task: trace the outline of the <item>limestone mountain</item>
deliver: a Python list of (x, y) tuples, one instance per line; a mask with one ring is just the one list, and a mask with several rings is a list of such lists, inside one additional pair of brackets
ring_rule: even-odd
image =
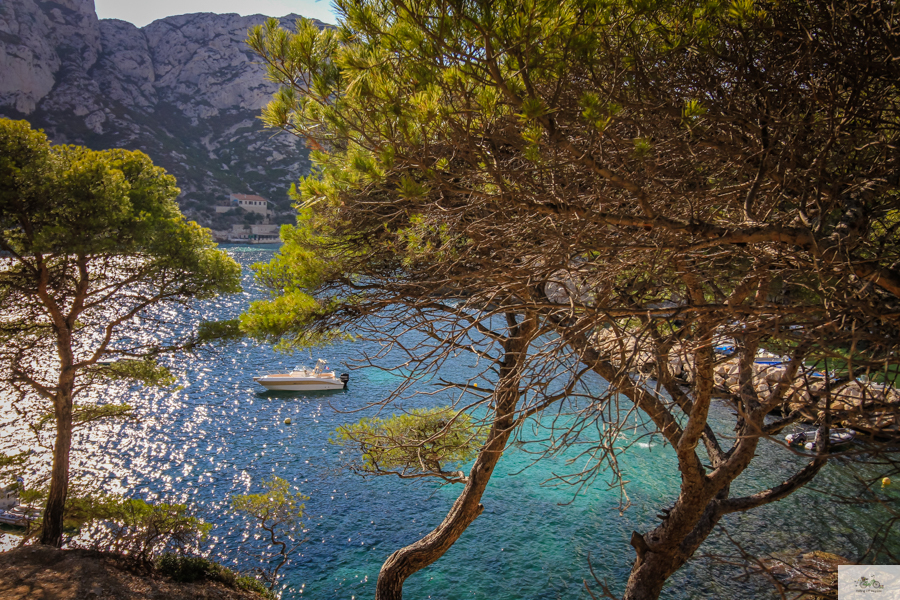
[[(308, 153), (303, 143), (290, 136), (263, 129), (257, 117), (276, 87), (264, 77), (264, 68), (244, 43), (248, 28), (265, 20), (264, 16), (201, 13), (164, 18), (141, 28), (120, 20), (99, 20), (92, 0), (3, 0), (0, 4), (0, 116), (28, 120), (35, 127), (43, 128), (54, 143), (75, 143), (98, 149), (117, 147), (141, 150), (179, 179), (183, 211), (206, 224), (214, 224), (214, 204), (232, 193), (260, 194), (273, 201), (282, 210), (288, 209), (287, 187), (309, 168)], [(297, 15), (282, 17), (282, 26), (291, 27)]]

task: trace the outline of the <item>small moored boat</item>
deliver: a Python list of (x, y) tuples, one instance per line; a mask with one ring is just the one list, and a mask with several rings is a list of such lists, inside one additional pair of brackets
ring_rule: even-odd
[(349, 378), (349, 374), (341, 374), (338, 378), (333, 370), (328, 372), (325, 359), (319, 359), (314, 369), (310, 370), (304, 366), (296, 367), (289, 373), (269, 374), (253, 378), (256, 382), (273, 391), (303, 391), (334, 390), (346, 388)]
[(764, 349), (759, 349), (753, 362), (758, 365), (771, 365), (769, 366), (785, 365), (790, 362), (790, 358), (774, 354)]
[[(815, 440), (817, 431), (807, 431), (788, 434), (785, 438), (786, 442), (791, 445), (803, 445), (806, 450), (816, 450), (816, 445)], [(856, 434), (854, 430), (843, 428), (830, 429), (829, 436), (829, 446), (834, 447), (848, 443), (854, 439)]]
[(17, 505), (6, 510), (0, 510), (0, 523), (8, 525), (23, 527), (38, 519), (42, 511), (40, 509), (25, 505)]

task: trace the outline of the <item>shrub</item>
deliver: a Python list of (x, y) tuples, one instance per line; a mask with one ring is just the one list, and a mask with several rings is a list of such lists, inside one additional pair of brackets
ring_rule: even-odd
[(258, 593), (267, 598), (276, 598), (275, 594), (267, 589), (263, 583), (252, 577), (240, 575), (229, 569), (217, 563), (202, 557), (166, 553), (156, 560), (155, 565), (159, 573), (167, 576), (180, 583), (191, 583), (199, 581), (211, 581), (220, 583), (234, 589)]
[(187, 506), (179, 504), (151, 504), (139, 499), (128, 499), (112, 494), (76, 491), (67, 498), (66, 513), (66, 527), (79, 530), (79, 537), (67, 541), (69, 545), (105, 552), (121, 554), (146, 565), (163, 553), (174, 549), (189, 550), (197, 547), (206, 536), (211, 526), (190, 515)]

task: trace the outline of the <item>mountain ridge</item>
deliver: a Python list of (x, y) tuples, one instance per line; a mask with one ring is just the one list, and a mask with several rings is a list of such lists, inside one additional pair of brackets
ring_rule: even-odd
[[(228, 226), (213, 208), (231, 193), (259, 194), (273, 201), (283, 220), (289, 220), (288, 186), (309, 171), (308, 150), (299, 139), (265, 129), (257, 117), (277, 87), (265, 78), (265, 69), (244, 42), (249, 28), (269, 18), (261, 15), (197, 13), (161, 18), (141, 28), (119, 19), (98, 19), (92, 0), (11, 0), (0, 5), (0, 116), (27, 120), (36, 128), (42, 128), (54, 143), (75, 143), (99, 150), (116, 147), (141, 150), (178, 179), (182, 194), (179, 199), (185, 214), (207, 225)], [(299, 16), (293, 14), (280, 18), (282, 26), (290, 28)], [(321, 28), (329, 25), (313, 20)]]

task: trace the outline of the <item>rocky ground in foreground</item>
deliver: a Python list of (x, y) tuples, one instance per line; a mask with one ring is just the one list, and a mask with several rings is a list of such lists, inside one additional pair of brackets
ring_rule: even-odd
[(221, 584), (209, 582), (179, 583), (162, 576), (148, 576), (129, 570), (125, 564), (114, 556), (86, 550), (62, 550), (45, 546), (31, 546), (0, 553), (0, 599), (5, 600), (191, 600), (199, 599), (207, 600), (260, 600), (263, 596), (228, 588)]

